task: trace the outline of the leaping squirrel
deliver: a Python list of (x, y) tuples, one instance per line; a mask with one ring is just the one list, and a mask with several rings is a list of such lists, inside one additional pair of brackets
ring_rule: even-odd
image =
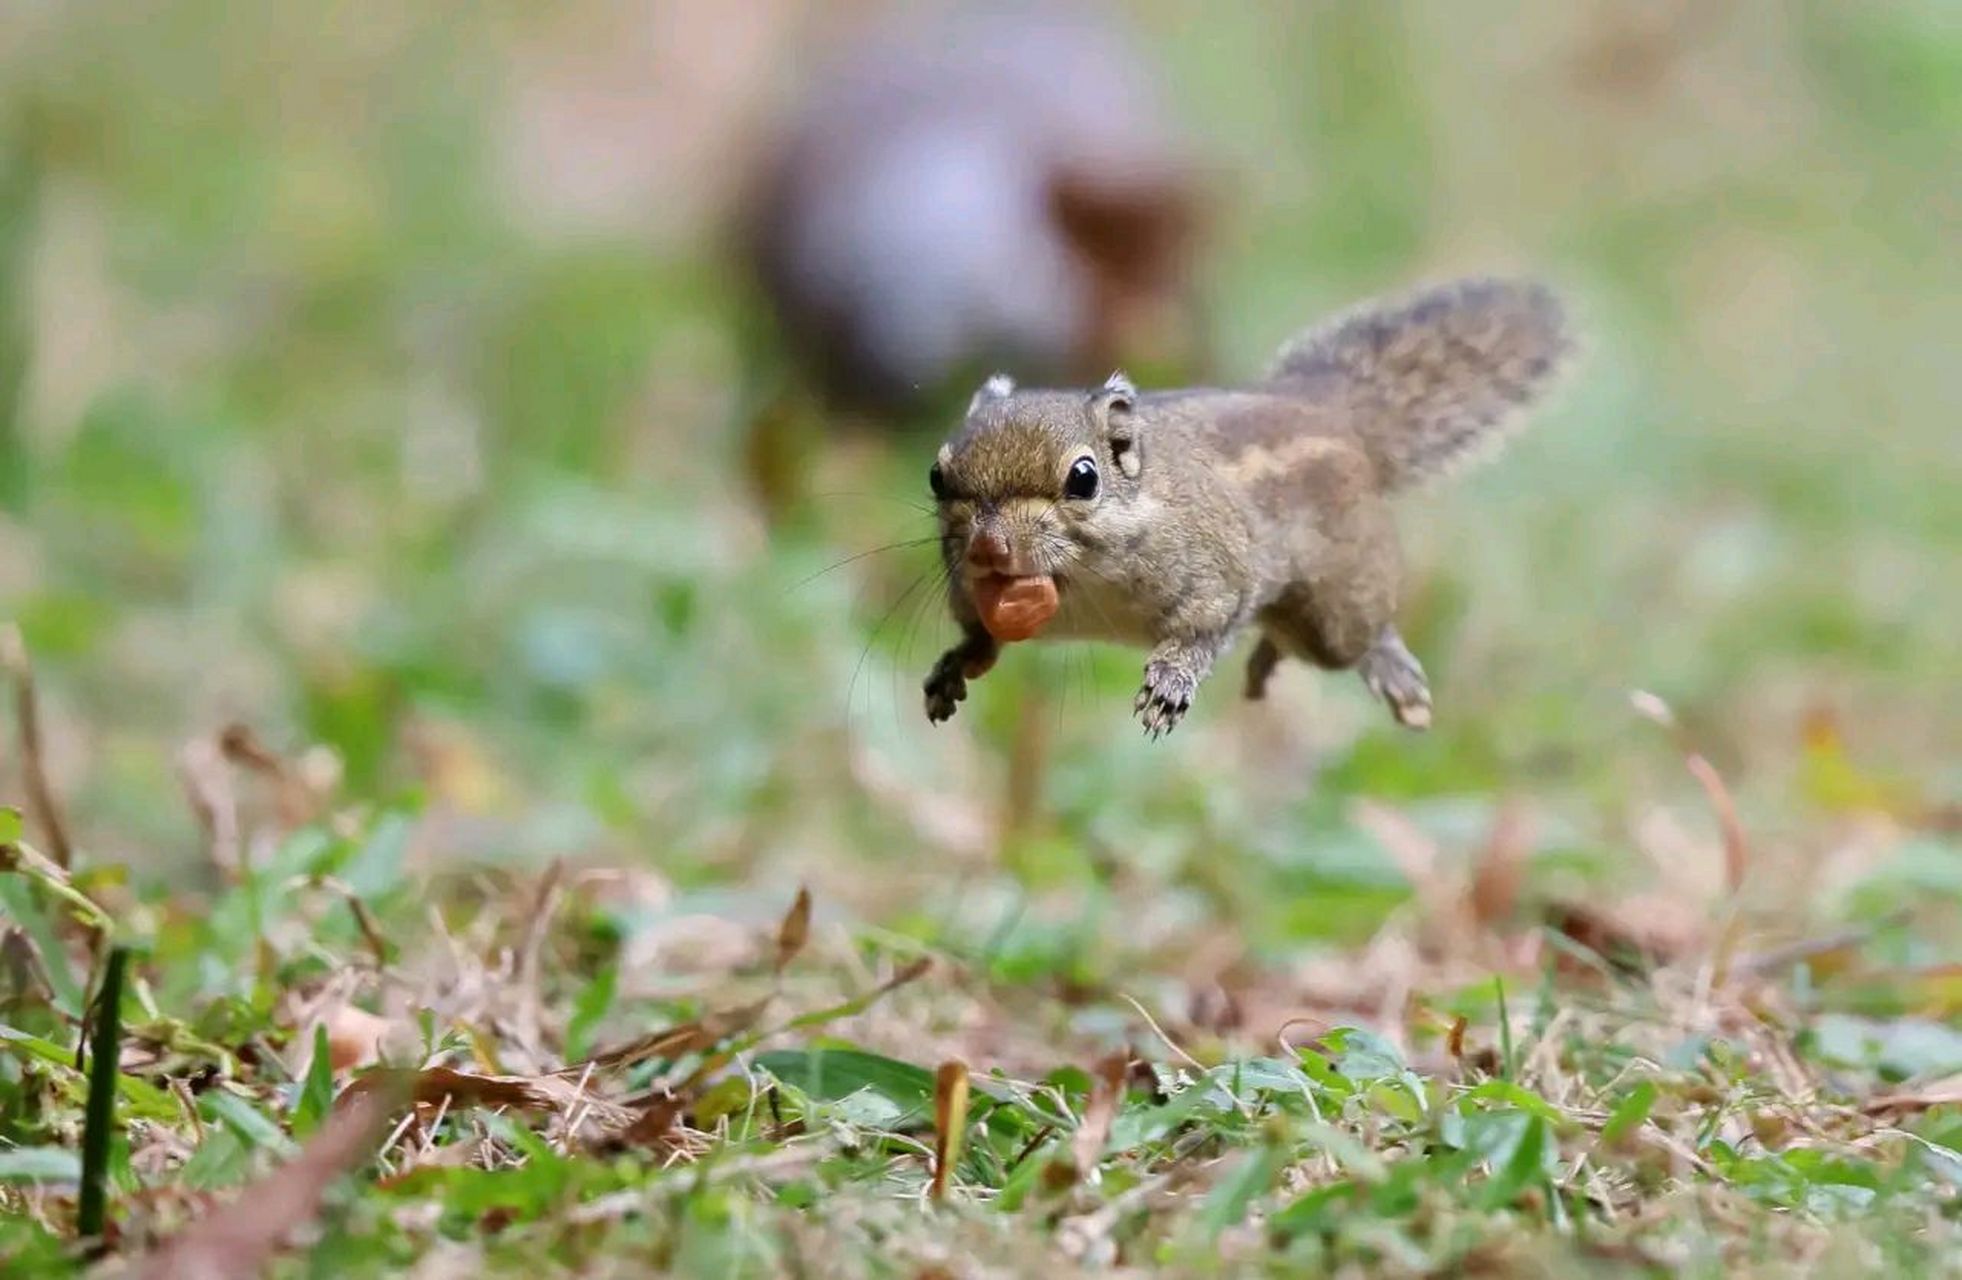
[(1134, 711), (1153, 738), (1177, 725), (1220, 656), (1246, 627), (1261, 633), (1246, 671), (1245, 696), (1259, 699), (1284, 654), (1330, 670), (1355, 669), (1403, 726), (1428, 727), (1433, 709), (1425, 672), (1395, 628), (1402, 564), (1390, 498), (1449, 469), (1518, 426), (1571, 356), (1573, 337), (1560, 302), (1543, 285), (1473, 278), (1362, 309), (1287, 343), (1266, 378), (1246, 388), (1141, 392), (1119, 372), (1095, 390), (1019, 390), (1005, 374), (987, 380), (930, 470), (952, 611), (963, 637), (938, 660), (923, 685), (927, 715), (946, 721), (1008, 643), (1034, 638), (1107, 640), (1150, 649)]

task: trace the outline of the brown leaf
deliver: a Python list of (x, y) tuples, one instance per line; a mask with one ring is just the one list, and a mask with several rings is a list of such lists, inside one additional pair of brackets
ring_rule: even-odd
[(1087, 1178), (1100, 1161), (1122, 1098), (1129, 1067), (1128, 1055), (1120, 1053), (1105, 1058), (1096, 1068), (1082, 1121), (1072, 1139), (1072, 1158), (1079, 1178)]
[(936, 1074), (935, 1095), (936, 1141), (930, 1198), (937, 1201), (944, 1198), (953, 1167), (958, 1159), (966, 1124), (969, 1099), (969, 1074), (966, 1065), (956, 1059), (941, 1064)]
[(134, 1263), (130, 1274), (140, 1280), (226, 1280), (258, 1276), (288, 1236), (313, 1218), (331, 1182), (371, 1154), (400, 1098), (378, 1086), (336, 1110), (322, 1129), (294, 1159), (247, 1188), (228, 1205), (196, 1221)]
[(641, 1109), (639, 1113), (617, 1136), (616, 1144), (623, 1147), (659, 1147), (674, 1128), (677, 1121), (687, 1105), (687, 1100), (677, 1095), (658, 1098)]
[(342, 1004), (326, 1013), (321, 1020), (327, 1032), (329, 1064), (334, 1073), (339, 1073), (381, 1061), (383, 1045), (393, 1026), (388, 1020), (349, 1004)]
[(779, 974), (804, 948), (808, 939), (812, 908), (812, 899), (807, 887), (800, 886), (794, 902), (782, 920), (777, 935), (776, 946), (775, 969)]

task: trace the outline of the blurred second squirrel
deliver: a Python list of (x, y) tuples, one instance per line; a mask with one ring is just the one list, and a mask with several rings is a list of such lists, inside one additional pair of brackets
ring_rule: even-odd
[(967, 5), (928, 16), (891, 17), (859, 29), (790, 111), (762, 166), (744, 221), (744, 250), (794, 356), (831, 406), (889, 416), (919, 409), (981, 369), (1005, 365), (1060, 379), (1098, 376), (1120, 360), (1176, 359), (1190, 338), (1185, 286), (1198, 217), (1195, 174), (1159, 100), (1156, 71), (1104, 11), (1062, 4)]

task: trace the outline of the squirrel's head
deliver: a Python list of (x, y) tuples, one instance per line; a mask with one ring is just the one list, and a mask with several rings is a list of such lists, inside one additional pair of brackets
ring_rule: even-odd
[[(990, 378), (974, 396), (961, 429), (942, 448), (928, 475), (941, 529), (943, 554), (953, 588), (974, 599), (984, 624), (1001, 639), (1027, 639), (1055, 610), (1056, 593), (1069, 590), (1072, 573), (1100, 574), (1099, 560), (1121, 544), (1136, 525), (1146, 458), (1136, 413), (1138, 391), (1122, 373), (1115, 373), (1095, 391), (1019, 391), (1005, 374)], [(1039, 587), (1046, 583), (1048, 606), (1031, 630), (1011, 621), (997, 627), (990, 604), (1006, 586)]]

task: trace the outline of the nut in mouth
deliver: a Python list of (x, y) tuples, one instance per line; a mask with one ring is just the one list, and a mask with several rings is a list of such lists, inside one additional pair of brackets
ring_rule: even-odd
[(984, 628), (998, 641), (1006, 643), (1032, 639), (1053, 618), (1059, 607), (1059, 582), (1051, 575), (1011, 575), (991, 573), (973, 579), (971, 589), (977, 612)]

